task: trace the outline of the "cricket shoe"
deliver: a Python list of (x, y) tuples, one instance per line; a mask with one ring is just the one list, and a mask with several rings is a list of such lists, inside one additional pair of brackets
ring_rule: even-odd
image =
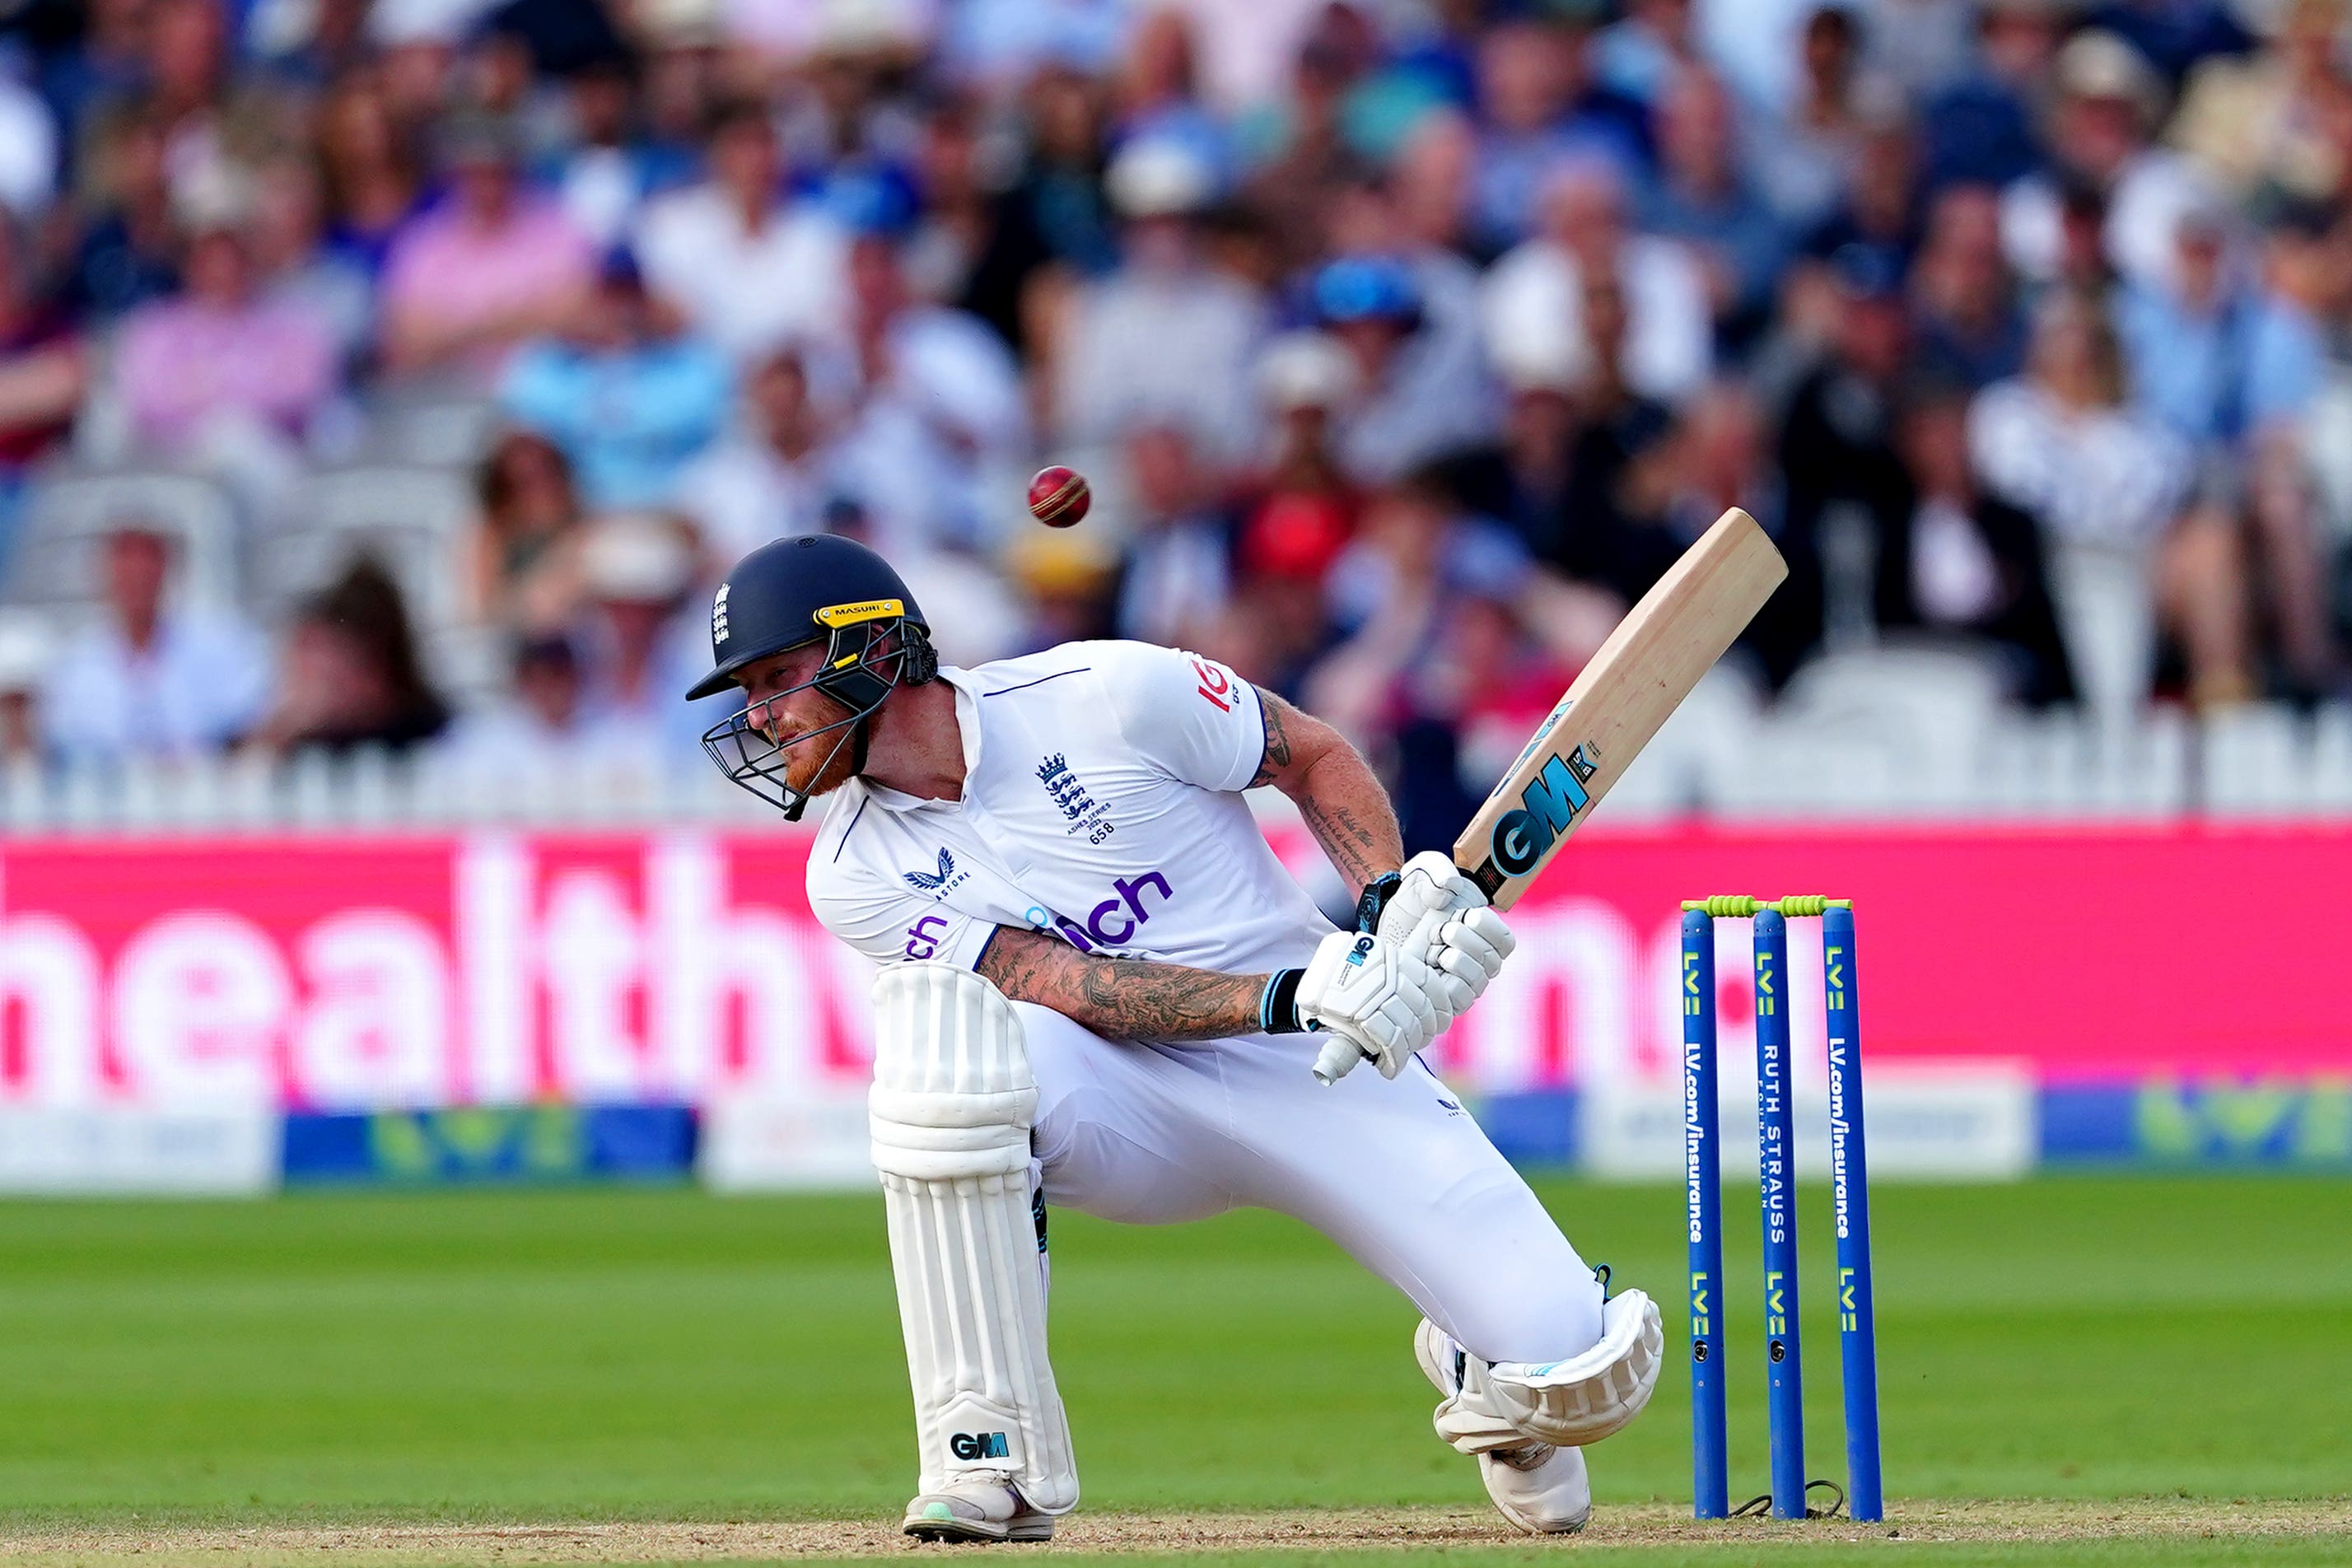
[(1454, 1341), (1424, 1319), (1415, 1331), (1414, 1352), (1422, 1370), (1444, 1397), (1433, 1417), (1438, 1434), (1457, 1448), (1475, 1455), (1489, 1499), (1508, 1521), (1528, 1533), (1574, 1533), (1589, 1521), (1591, 1500), (1586, 1463), (1580, 1450), (1528, 1439), (1512, 1426), (1500, 1410), (1483, 1395), (1482, 1366)]
[(903, 1526), (904, 1534), (922, 1540), (961, 1542), (1043, 1542), (1054, 1534), (1054, 1517), (1030, 1508), (1009, 1481), (976, 1475), (960, 1479), (940, 1490), (918, 1495), (908, 1505)]

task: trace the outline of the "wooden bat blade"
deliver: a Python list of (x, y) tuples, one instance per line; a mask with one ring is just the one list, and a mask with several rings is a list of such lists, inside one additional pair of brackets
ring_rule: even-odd
[(1507, 910), (1746, 626), (1788, 574), (1787, 563), (1751, 516), (1738, 508), (1726, 511), (1630, 611), (1576, 679), (1456, 841), (1452, 858), (1499, 909)]

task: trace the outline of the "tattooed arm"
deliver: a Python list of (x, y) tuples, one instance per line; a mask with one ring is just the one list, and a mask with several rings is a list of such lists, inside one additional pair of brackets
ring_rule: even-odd
[(1108, 1039), (1169, 1041), (1206, 1040), (1255, 1033), (1262, 1027), (1260, 1010), (1269, 975), (1228, 975), (1171, 963), (1083, 953), (1065, 941), (1029, 930), (999, 926), (975, 968), (1009, 998), (1045, 1005)]
[(1260, 687), (1258, 690), (1265, 730), (1265, 752), (1251, 786), (1272, 784), (1297, 804), (1303, 819), (1349, 886), (1357, 889), (1402, 866), (1404, 858), (1399, 825), (1386, 793), (1364, 760), (1337, 731)]

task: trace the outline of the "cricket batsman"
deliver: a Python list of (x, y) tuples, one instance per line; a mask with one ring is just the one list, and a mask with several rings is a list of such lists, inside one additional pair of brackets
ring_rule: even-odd
[[(1250, 1205), (1297, 1215), (1405, 1294), (1423, 1313), (1413, 1350), (1438, 1393), (1436, 1432), (1477, 1464), (1495, 1506), (1529, 1532), (1576, 1531), (1591, 1512), (1584, 1448), (1630, 1423), (1650, 1398), (1663, 1350), (1658, 1310), (1642, 1291), (1606, 1292), (1527, 1186), (1417, 1054), (1477, 998), (1514, 949), (1506, 923), (1444, 855), (1403, 858), (1395, 814), (1370, 767), (1336, 731), (1207, 658), (1135, 642), (1082, 642), (968, 670), (940, 666), (923, 612), (885, 560), (849, 540), (812, 535), (767, 543), (738, 563), (717, 592), (710, 627), (715, 667), (690, 696), (740, 687), (746, 706), (703, 738), (727, 776), (796, 817), (818, 796), (830, 804), (810, 858), (809, 898), (828, 930), (877, 962), (871, 1122), (914, 1397), (920, 1474), (904, 1530), (929, 1539), (1043, 1541), (1080, 1496), (1072, 1441), (1046, 1350), (1046, 1212), (1056, 1205), (1129, 1223), (1178, 1223)], [(1263, 784), (1286, 794), (1343, 877), (1362, 889), (1358, 931), (1335, 931), (1271, 853), (1241, 792)], [(1318, 1079), (1318, 1051), (1336, 1036), (1378, 1069)]]

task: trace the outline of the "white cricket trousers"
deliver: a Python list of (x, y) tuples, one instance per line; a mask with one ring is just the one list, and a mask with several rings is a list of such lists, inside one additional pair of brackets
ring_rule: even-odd
[(1391, 1082), (1368, 1063), (1327, 1089), (1309, 1071), (1322, 1037), (1308, 1033), (1171, 1046), (1106, 1041), (1049, 1008), (1016, 1002), (1040, 1098), (1033, 1140), (1046, 1203), (1120, 1222), (1148, 1224), (1192, 1220), (1245, 1205), (1280, 1211), (1312, 1226), (1408, 1297), (1431, 1321), (1483, 1360), (1542, 1363), (1578, 1355), (1601, 1338), (1602, 1292), (1588, 1268), (1523, 1181), (1442, 1083), (1418, 1061)]

